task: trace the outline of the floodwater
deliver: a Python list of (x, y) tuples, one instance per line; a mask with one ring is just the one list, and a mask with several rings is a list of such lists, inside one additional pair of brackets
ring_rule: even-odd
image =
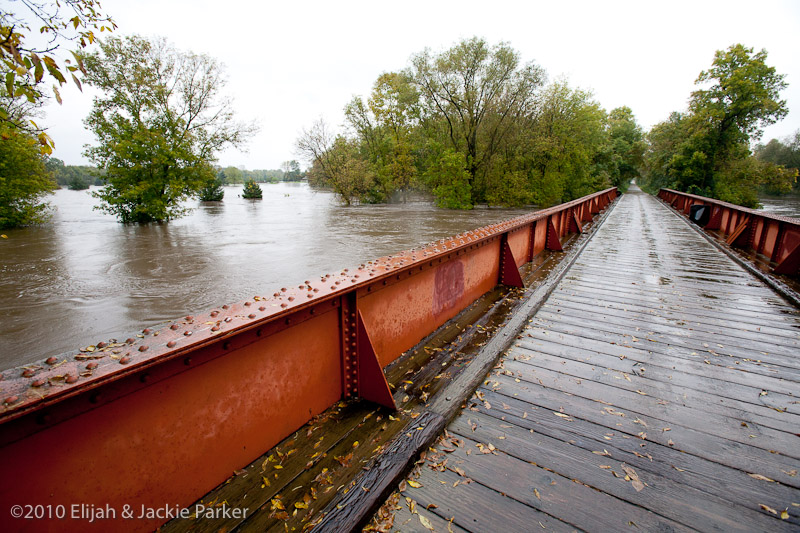
[(790, 217), (800, 218), (800, 194), (793, 194), (784, 196), (762, 196), (758, 198), (762, 206), (762, 210), (768, 212), (783, 216)]
[(188, 203), (195, 208), (191, 215), (169, 223), (140, 226), (119, 224), (114, 217), (92, 209), (98, 202), (85, 191), (58, 190), (49, 200), (55, 208), (52, 221), (44, 226), (5, 231), (7, 239), (0, 239), (0, 309), (4, 310), (0, 331), (0, 370), (33, 362), (111, 338), (125, 339), (143, 328), (225, 304), (275, 292), (278, 288), (335, 271), (528, 212), (508, 209), (442, 210), (422, 201), (390, 205), (341, 207), (330, 192), (314, 191), (303, 183), (262, 184), (263, 201), (240, 199), (241, 186), (227, 187), (224, 202), (211, 204)]

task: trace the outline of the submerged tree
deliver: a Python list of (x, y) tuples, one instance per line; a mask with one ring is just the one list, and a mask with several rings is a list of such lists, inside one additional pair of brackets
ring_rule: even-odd
[(533, 63), (521, 64), (519, 54), (505, 43), (490, 47), (483, 39), (470, 38), (435, 56), (428, 49), (413, 57), (410, 75), (423, 101), (422, 121), (427, 125), (429, 134), (438, 134), (440, 144), (447, 145), (448, 150), (441, 153), (450, 160), (450, 153), (458, 154), (463, 161), (472, 203), (485, 200), (486, 176), (494, 157), (504, 149), (507, 136), (513, 131), (516, 121), (531, 113), (536, 91), (545, 81), (545, 71)]
[(222, 179), (217, 175), (215, 175), (199, 190), (198, 197), (200, 201), (209, 202), (215, 202), (222, 201), (224, 197), (224, 191)]
[(262, 199), (263, 194), (260, 185), (253, 180), (247, 180), (244, 184), (243, 190), (242, 197), (246, 199)]
[(175, 50), (162, 39), (150, 41), (137, 35), (123, 39), (111, 38), (101, 44), (101, 53), (85, 56), (84, 63), (87, 69), (86, 80), (103, 91), (103, 95), (95, 98), (93, 109), (86, 121), (100, 143), (85, 152), (106, 174), (107, 186), (95, 194), (102, 202), (100, 209), (115, 215), (120, 221), (141, 223), (167, 221), (186, 213), (180, 202), (194, 195), (216, 176), (211, 165), (218, 151), (227, 146), (241, 146), (255, 127), (235, 122), (230, 100), (223, 97), (221, 91), (225, 84), (220, 65), (210, 57)]

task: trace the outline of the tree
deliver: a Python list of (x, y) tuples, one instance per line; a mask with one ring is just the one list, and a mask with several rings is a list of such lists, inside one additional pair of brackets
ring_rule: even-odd
[(0, 123), (0, 195), (0, 228), (8, 228), (33, 224), (44, 221), (48, 215), (48, 204), (42, 201), (42, 197), (56, 189), (57, 185), (45, 165), (44, 158), (39, 151), (36, 138), (25, 132), (6, 123)]
[[(111, 18), (103, 14), (98, 0), (22, 0), (16, 4), (23, 8), (23, 12), (14, 12), (6, 2), (0, 10), (0, 61), (6, 94), (10, 97), (24, 99), (32, 103), (40, 100), (43, 96), (40, 86), (47, 76), (59, 84), (52, 86), (53, 96), (61, 103), (58, 87), (66, 83), (68, 75), (80, 89), (80, 75), (86, 72), (79, 53), (71, 50), (72, 59), (64, 59), (60, 65), (58, 57), (53, 55), (63, 44), (72, 43), (83, 49), (95, 41), (95, 32), (113, 31), (117, 27)], [(42, 153), (52, 153), (53, 142), (41, 128), (32, 120), (19, 121), (5, 112), (0, 112), (0, 121), (9, 122), (29, 133), (36, 134)], [(31, 28), (30, 19), (35, 19), (37, 28)]]
[(209, 179), (203, 187), (199, 190), (198, 197), (200, 201), (207, 202), (218, 202), (223, 200), (224, 194), (223, 181), (217, 174), (214, 177)]
[(482, 199), (478, 180), (485, 177), (494, 157), (501, 149), (516, 120), (530, 112), (534, 102), (535, 91), (542, 85), (545, 77), (544, 70), (532, 63), (521, 65), (519, 54), (504, 43), (491, 47), (482, 39), (474, 37), (463, 41), (440, 54), (432, 55), (429, 49), (413, 57), (410, 75), (423, 100), (422, 120), (441, 122), (440, 126), (430, 129), (443, 133), (452, 150), (464, 158), (473, 203)]
[(251, 180), (247, 180), (244, 184), (243, 190), (242, 197), (246, 199), (262, 199), (262, 189), (255, 181)]
[[(800, 169), (800, 130), (797, 130), (792, 136), (786, 137), (783, 141), (776, 139), (772, 139), (765, 145), (760, 144), (755, 147), (755, 156), (761, 161), (767, 162), (785, 167), (787, 169), (797, 171)], [(795, 179), (791, 185), (796, 189), (800, 187), (800, 181)], [(768, 192), (773, 193), (779, 192), (770, 186)]]
[(289, 160), (291, 161), (286, 161), (281, 164), (281, 170), (283, 173), (282, 181), (300, 181), (302, 174), (299, 163), (295, 160)]
[(142, 223), (167, 221), (186, 213), (181, 201), (197, 194), (216, 174), (212, 166), (216, 152), (227, 146), (241, 146), (256, 127), (235, 122), (230, 100), (221, 95), (225, 82), (219, 64), (209, 56), (177, 51), (161, 39), (151, 41), (138, 36), (111, 38), (101, 44), (101, 52), (83, 58), (87, 71), (86, 81), (100, 89), (105, 94), (95, 98), (93, 108), (86, 122), (100, 142), (85, 152), (106, 174), (107, 186), (94, 194), (102, 201), (100, 209), (115, 215), (122, 222)]
[(696, 83), (705, 87), (692, 92), (688, 113), (673, 116), (668, 122), (656, 126), (650, 134), (651, 144), (647, 158), (649, 164), (647, 185), (657, 184), (756, 208), (758, 187), (768, 183), (774, 188), (783, 189), (791, 185), (792, 175), (772, 165), (760, 164), (751, 157), (750, 141), (760, 139), (762, 128), (783, 118), (789, 112), (785, 101), (780, 99), (780, 91), (787, 87), (783, 76), (766, 64), (767, 53), (764, 49), (757, 53), (737, 43), (724, 51), (717, 51), (711, 68), (700, 73)]
[(370, 188), (374, 185), (375, 177), (368, 162), (360, 156), (358, 144), (340, 135), (335, 135), (323, 120), (318, 120), (310, 129), (304, 130), (297, 142), (297, 150), (305, 156), (312, 165), (309, 175), (309, 180), (312, 185), (331, 187), (336, 194), (347, 206), (355, 202), (368, 200)]
[(636, 122), (633, 112), (629, 107), (625, 106), (611, 110), (608, 117), (609, 139), (611, 156), (613, 160), (613, 165), (610, 171), (611, 184), (625, 190), (633, 179), (639, 178), (646, 146), (641, 128)]

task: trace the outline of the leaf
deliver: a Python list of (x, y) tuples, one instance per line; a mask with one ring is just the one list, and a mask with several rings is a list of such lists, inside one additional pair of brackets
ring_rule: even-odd
[(763, 504), (759, 504), (759, 505), (761, 509), (777, 516), (778, 514), (778, 512), (774, 509), (770, 507)]
[(62, 100), (59, 92), (57, 87), (54, 84), (53, 86), (53, 91), (55, 95), (56, 99), (59, 104), (62, 104)]
[(759, 474), (748, 474), (749, 477), (759, 480), (761, 480), (769, 482), (775, 482), (775, 480), (771, 479)]
[(407, 480), (407, 484), (412, 487), (414, 488), (418, 488), (422, 487), (422, 484), (414, 480)]
[(419, 518), (421, 524), (427, 529), (431, 531), (435, 531), (433, 526), (428, 519), (420, 514), (416, 514)]
[(534, 493), (537, 498), (537, 499), (541, 499), (541, 497), (539, 492), (535, 487), (534, 489)]
[(788, 508), (780, 512), (780, 517), (782, 520), (786, 520), (789, 518), (788, 509)]

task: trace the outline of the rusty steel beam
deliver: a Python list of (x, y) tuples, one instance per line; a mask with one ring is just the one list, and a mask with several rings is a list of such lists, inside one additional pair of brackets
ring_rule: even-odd
[[(561, 250), (561, 242), (584, 218), (605, 208), (618, 194), (614, 188), (567, 203), (462, 234), (334, 273), (322, 275), (276, 292), (176, 320), (160, 328), (148, 328), (124, 340), (105, 340), (63, 355), (0, 373), (0, 468), (6, 481), (0, 488), (0, 503), (27, 505), (91, 505), (121, 509), (127, 504), (150, 507), (187, 506), (339, 400), (361, 398), (394, 409), (394, 402), (382, 369), (497, 285), (523, 286), (518, 267), (547, 249)], [(8, 531), (28, 528), (73, 531), (121, 529), (152, 530), (164, 520), (110, 520), (90, 524), (83, 520), (25, 521), (12, 518), (5, 507), (0, 515), (0, 529)]]
[(712, 209), (710, 220), (703, 228), (708, 232), (714, 231), (729, 245), (754, 252), (769, 262), (773, 273), (791, 276), (800, 275), (800, 219), (776, 215), (704, 197), (662, 188), (657, 196), (677, 211), (687, 215), (690, 211), (692, 205), (705, 205)]

